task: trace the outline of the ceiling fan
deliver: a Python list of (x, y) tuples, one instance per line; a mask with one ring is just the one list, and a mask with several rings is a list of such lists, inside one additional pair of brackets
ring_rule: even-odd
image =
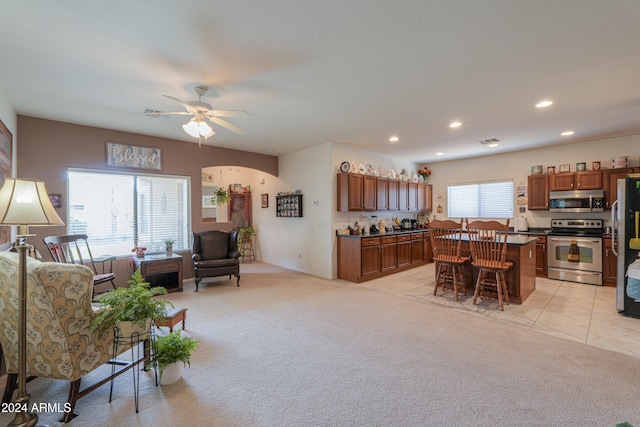
[(183, 106), (187, 111), (175, 111), (169, 112), (153, 110), (146, 110), (144, 114), (156, 117), (160, 115), (192, 115), (191, 120), (182, 126), (186, 133), (195, 138), (198, 138), (200, 144), (202, 136), (206, 139), (216, 133), (208, 122), (214, 123), (240, 135), (247, 134), (244, 130), (227, 121), (220, 117), (236, 117), (249, 118), (249, 113), (239, 110), (219, 110), (215, 109), (209, 104), (201, 100), (208, 90), (208, 86), (195, 86), (194, 91), (198, 97), (198, 101), (192, 101), (186, 102), (174, 97), (167, 95), (163, 96)]

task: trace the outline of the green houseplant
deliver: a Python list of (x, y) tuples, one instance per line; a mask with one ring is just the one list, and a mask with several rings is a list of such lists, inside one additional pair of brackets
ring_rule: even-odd
[[(153, 346), (152, 362), (157, 363), (160, 370), (161, 378), (161, 384), (168, 384), (179, 379), (182, 366), (190, 366), (190, 359), (192, 351), (194, 350), (198, 341), (190, 337), (181, 337), (181, 330), (176, 330), (166, 335), (160, 335), (156, 336)], [(177, 365), (177, 374), (172, 374), (172, 378), (167, 381), (162, 378), (164, 373), (170, 374), (165, 369), (175, 364)], [(182, 365), (178, 364), (182, 361)]]
[(166, 248), (166, 252), (167, 254), (171, 254), (172, 252), (172, 248), (175, 241), (174, 239), (165, 239), (164, 242)]
[(150, 287), (150, 283), (146, 282), (138, 269), (132, 274), (132, 279), (128, 281), (129, 287), (120, 287), (97, 297), (101, 308), (92, 325), (92, 332), (98, 330), (100, 336), (121, 322), (129, 322), (143, 330), (148, 329), (150, 321), (163, 320), (166, 306), (174, 306), (169, 300), (153, 297), (157, 295), (166, 294), (167, 290), (163, 287)]
[(230, 201), (230, 197), (228, 191), (221, 187), (220, 187), (215, 191), (214, 196), (215, 197), (211, 199), (212, 204), (220, 205), (228, 203)]

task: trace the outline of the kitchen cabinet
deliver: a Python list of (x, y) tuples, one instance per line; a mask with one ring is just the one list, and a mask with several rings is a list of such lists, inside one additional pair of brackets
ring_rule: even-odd
[(408, 182), (408, 211), (413, 212), (418, 212), (418, 184), (414, 182)]
[(401, 211), (407, 211), (409, 203), (408, 198), (409, 200), (409, 183), (405, 181), (398, 181), (398, 209)]
[(418, 186), (418, 210), (422, 212), (428, 212), (432, 211), (432, 186), (429, 184), (424, 184), (420, 183)]
[(377, 194), (376, 206), (377, 210), (389, 210), (389, 180), (381, 178), (377, 178), (376, 185), (376, 196)]
[(598, 189), (602, 189), (602, 171), (598, 170), (594, 171), (587, 171), (571, 173), (565, 173), (549, 174), (549, 191), (568, 191), (577, 190)]
[(606, 286), (611, 286), (615, 287), (617, 279), (617, 256), (613, 253), (612, 247), (617, 250), (617, 242), (615, 242), (615, 246), (612, 246), (611, 237), (604, 238), (603, 263), (603, 284)]
[(640, 168), (618, 168), (614, 169), (609, 169), (603, 170), (603, 180), (605, 200), (605, 208), (610, 209), (613, 204), (617, 199), (617, 180), (626, 178), (627, 174), (636, 172), (640, 171)]
[(399, 211), (399, 181), (393, 180), (388, 180), (388, 209), (392, 211)]
[(376, 177), (372, 176), (352, 173), (341, 173), (337, 175), (337, 211), (376, 211), (377, 194)]
[(380, 237), (372, 237), (370, 238), (361, 238), (361, 271), (363, 279), (366, 280), (380, 276)]
[(393, 272), (396, 268), (397, 263), (396, 246), (396, 236), (385, 236), (380, 238), (381, 240), (380, 254), (381, 264), (380, 269), (381, 273)]
[(538, 174), (528, 176), (528, 210), (549, 210), (549, 174)]
[(547, 236), (538, 236), (538, 239), (536, 243), (536, 276), (541, 277), (547, 277)]
[(417, 230), (407, 230), (398, 232), (377, 234), (366, 236), (337, 235), (337, 264), (338, 278), (358, 283), (419, 266), (432, 261), (432, 252), (430, 246), (428, 232)]
[(411, 265), (412, 257), (412, 243), (410, 234), (405, 234), (397, 236), (396, 255), (397, 253), (397, 265), (396, 265), (398, 269), (405, 268)]
[(424, 232), (412, 232), (411, 235), (411, 264), (424, 264)]
[(433, 262), (433, 250), (431, 242), (430, 235), (428, 232), (425, 232), (424, 237), (424, 261), (427, 263)]

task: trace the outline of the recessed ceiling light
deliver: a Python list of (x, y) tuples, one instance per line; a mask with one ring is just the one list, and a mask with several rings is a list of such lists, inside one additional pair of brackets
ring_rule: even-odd
[(458, 121), (454, 121), (450, 123), (449, 127), (454, 128), (460, 127), (462, 124), (462, 123)]
[(441, 156), (445, 154), (442, 152), (438, 152), (437, 151), (436, 156)]
[(492, 143), (488, 145), (489, 147), (494, 148), (492, 147), (496, 147), (500, 144), (496, 143)]
[(275, 151), (273, 149), (269, 148), (265, 149), (266, 152), (270, 152), (268, 153)]
[(546, 100), (542, 101), (537, 104), (536, 105), (537, 108), (542, 108), (547, 107), (553, 104), (553, 101), (549, 100)]
[(569, 136), (574, 134), (574, 131), (566, 131), (561, 133), (561, 136)]
[(399, 141), (399, 137), (395, 136), (393, 136), (389, 138), (390, 143), (391, 142), (395, 142)]

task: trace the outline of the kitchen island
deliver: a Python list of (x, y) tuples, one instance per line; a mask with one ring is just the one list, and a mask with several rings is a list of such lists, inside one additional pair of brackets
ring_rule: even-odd
[[(337, 235), (338, 278), (358, 283), (418, 266), (432, 261), (432, 252), (428, 230), (415, 229), (396, 231), (389, 233), (373, 233), (366, 235)], [(536, 247), (537, 237), (529, 235), (508, 235), (506, 260), (514, 264), (505, 274), (510, 301), (519, 304), (525, 301), (535, 289), (536, 269)], [(477, 272), (470, 264), (465, 264), (464, 269), (467, 293), (473, 294)], [(463, 256), (470, 256), (470, 250), (467, 235), (463, 233), (462, 252)]]

